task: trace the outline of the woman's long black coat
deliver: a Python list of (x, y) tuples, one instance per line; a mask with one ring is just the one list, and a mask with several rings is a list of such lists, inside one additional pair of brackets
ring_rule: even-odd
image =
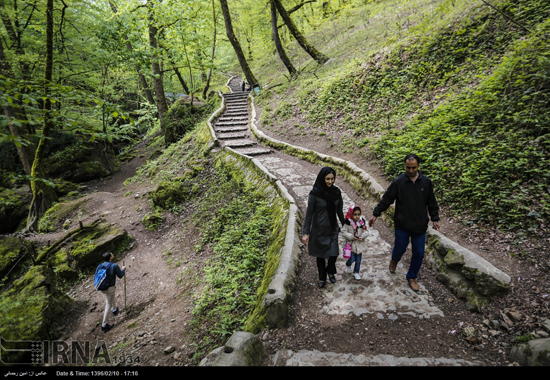
[[(331, 256), (339, 256), (338, 236), (340, 229), (336, 222), (336, 226), (332, 227), (329, 218), (326, 201), (323, 199), (310, 194), (308, 200), (308, 205), (304, 221), (303, 232), (304, 235), (309, 235), (308, 251), (311, 256), (328, 259)], [(335, 208), (338, 218), (343, 225), (345, 221), (343, 213), (343, 201), (341, 197), (335, 203)]]

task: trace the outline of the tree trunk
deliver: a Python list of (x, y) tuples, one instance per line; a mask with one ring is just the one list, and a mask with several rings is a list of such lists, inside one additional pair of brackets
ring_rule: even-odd
[(316, 48), (309, 44), (307, 40), (296, 26), (283, 6), (280, 0), (273, 0), (275, 4), (278, 11), (287, 26), (294, 37), (303, 49), (316, 61), (320, 64), (324, 64), (329, 58), (317, 50)]
[[(20, 99), (15, 98), (13, 101), (14, 106), (6, 105), (3, 106), (4, 114), (8, 120), (10, 132), (17, 137), (24, 137), (30, 134), (28, 126), (28, 118), (23, 103)], [(33, 144), (29, 142), (27, 145), (16, 146), (17, 151), (22, 163), (24, 170), (27, 175), (31, 175), (33, 162), (35, 151)], [(13, 72), (5, 57), (2, 41), (0, 38), (0, 74), (8, 78), (14, 78)], [(21, 127), (13, 123), (20, 123)]]
[(243, 52), (241, 46), (239, 42), (235, 36), (232, 26), (227, 0), (220, 0), (222, 11), (224, 18), (226, 28), (226, 32), (227, 36), (231, 43), (234, 49), (240, 64), (242, 70), (249, 84), (252, 85), (258, 83), (250, 68)]
[(152, 62), (152, 67), (153, 79), (158, 115), (160, 122), (161, 130), (164, 131), (163, 116), (167, 112), (168, 108), (163, 85), (163, 74), (160, 67), (159, 57), (157, 53), (158, 45), (156, 37), (158, 30), (154, 23), (153, 16), (150, 12), (149, 23), (149, 44), (153, 51)]
[[(186, 95), (190, 95), (190, 91), (187, 85), (178, 68), (176, 66), (174, 69), (174, 70), (178, 79), (179, 80)], [(172, 63), (174, 67), (175, 65), (175, 63), (173, 62)]]
[(276, 6), (273, 0), (270, 1), (271, 9), (271, 22), (273, 39), (277, 49), (278, 54), (281, 60), (286, 67), (289, 72), (291, 77), (295, 76), (297, 72), (289, 58), (286, 53), (281, 43), (278, 32), (277, 23), (277, 13)]
[(51, 131), (53, 123), (51, 112), (52, 107), (51, 103), (49, 86), (51, 85), (53, 74), (53, 22), (54, 0), (47, 0), (47, 6), (46, 13), (47, 17), (46, 28), (46, 49), (45, 78), (44, 83), (45, 87), (44, 116), (44, 122), (42, 132), (42, 136), (37, 147), (31, 173), (33, 177), (31, 183), (31, 187), (33, 195), (28, 217), (26, 230), (35, 229), (39, 219), (57, 200), (57, 196), (53, 188), (49, 186), (44, 182), (36, 179), (41, 179), (45, 178), (44, 161), (46, 143)]
[[(214, 25), (213, 36), (213, 41), (211, 58), (212, 62), (212, 64), (215, 56), (216, 37), (217, 29), (217, 23), (215, 9), (215, 5), (214, 0), (212, 0), (213, 20)], [(203, 90), (203, 99), (207, 99), (207, 92), (210, 84), (212, 72), (212, 66), (209, 70), (208, 76), (207, 77), (206, 84)]]

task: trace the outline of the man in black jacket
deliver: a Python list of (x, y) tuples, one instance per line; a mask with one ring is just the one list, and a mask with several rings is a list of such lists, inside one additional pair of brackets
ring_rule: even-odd
[(394, 216), (395, 232), (395, 240), (389, 267), (390, 272), (394, 273), (398, 263), (405, 252), (410, 240), (412, 248), (412, 256), (409, 270), (406, 276), (410, 286), (414, 291), (418, 291), (419, 287), (416, 280), (424, 257), (426, 236), (429, 220), (431, 219), (435, 230), (439, 230), (439, 208), (435, 196), (432, 183), (429, 178), (418, 172), (420, 159), (417, 155), (412, 154), (405, 156), (405, 173), (396, 178), (387, 189), (378, 205), (374, 208), (373, 215), (368, 224), (372, 227), (377, 218), (395, 201), (395, 212)]

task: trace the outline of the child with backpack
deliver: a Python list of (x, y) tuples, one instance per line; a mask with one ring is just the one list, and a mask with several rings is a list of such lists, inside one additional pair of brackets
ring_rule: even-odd
[(343, 225), (342, 234), (346, 241), (351, 247), (351, 256), (346, 262), (346, 269), (348, 273), (352, 273), (352, 264), (355, 263), (353, 270), (353, 274), (356, 280), (362, 279), (359, 273), (362, 255), (367, 249), (366, 239), (368, 234), (367, 231), (367, 223), (365, 219), (361, 214), (361, 208), (356, 205), (352, 205), (348, 210), (345, 216), (345, 218), (350, 222)]
[(97, 267), (94, 279), (94, 284), (95, 288), (105, 294), (106, 302), (103, 320), (101, 330), (105, 332), (111, 329), (115, 324), (108, 324), (109, 317), (109, 313), (116, 315), (118, 314), (119, 310), (115, 302), (115, 295), (116, 277), (121, 278), (125, 275), (125, 269), (124, 265), (121, 270), (117, 264), (112, 262), (114, 255), (108, 251), (103, 254), (104, 262)]

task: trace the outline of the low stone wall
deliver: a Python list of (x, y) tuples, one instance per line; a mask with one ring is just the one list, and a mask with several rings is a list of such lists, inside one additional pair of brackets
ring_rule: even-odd
[[(450, 290), (465, 301), (470, 310), (478, 312), (485, 302), (492, 296), (509, 290), (511, 280), (510, 276), (500, 270), (473, 252), (461, 246), (430, 227), (427, 232), (427, 241), (425, 261), (430, 269), (438, 273), (437, 278)], [(250, 98), (252, 112), (251, 125), (251, 130), (257, 139), (266, 145), (314, 163), (324, 163), (331, 166), (363, 197), (374, 204), (378, 203), (383, 195), (385, 190), (374, 178), (351, 162), (293, 145), (271, 138), (259, 130), (255, 124), (255, 112), (252, 94)], [(393, 227), (394, 204), (381, 216), (384, 221)]]
[(228, 147), (223, 147), (221, 154), (226, 154), (224, 161), (237, 160), (244, 164), (241, 167), (243, 171), (250, 171), (245, 174), (249, 182), (264, 181), (257, 187), (271, 187), (271, 192), (267, 188), (265, 193), (274, 192), (269, 196), (282, 198), (282, 207), (286, 208), (287, 215), (280, 228), (285, 228), (283, 245), (277, 255), (278, 261), (259, 309), (252, 314), (260, 315), (264, 321), (263, 326), (270, 328), (277, 328), (285, 325), (287, 319), (291, 293), (294, 285), (300, 250), (300, 244), (298, 232), (299, 211), (293, 198), (279, 180), (274, 176), (256, 159), (240, 154)]

